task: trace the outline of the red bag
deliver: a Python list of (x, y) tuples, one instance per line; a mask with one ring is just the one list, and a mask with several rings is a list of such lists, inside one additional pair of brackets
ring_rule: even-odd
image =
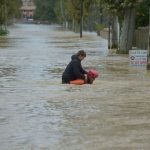
[(90, 78), (94, 78), (94, 79), (98, 77), (98, 72), (95, 70), (92, 69), (88, 71), (87, 76)]

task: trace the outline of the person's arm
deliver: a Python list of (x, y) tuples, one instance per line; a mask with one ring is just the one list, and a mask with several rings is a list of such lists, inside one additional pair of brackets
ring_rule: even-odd
[(81, 79), (85, 79), (84, 72), (82, 73), (81, 69), (80, 64), (78, 61), (74, 61), (73, 64), (73, 71), (77, 78)]
[(81, 71), (83, 74), (87, 74), (87, 70), (86, 72), (82, 67), (81, 65)]
[(84, 74), (87, 74), (87, 70), (86, 72), (82, 67), (81, 62), (80, 64), (80, 72)]

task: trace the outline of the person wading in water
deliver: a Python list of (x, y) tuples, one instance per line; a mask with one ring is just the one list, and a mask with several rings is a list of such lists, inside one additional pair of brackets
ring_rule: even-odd
[(83, 83), (86, 79), (86, 77), (87, 71), (86, 71), (82, 68), (81, 61), (84, 60), (85, 56), (86, 58), (86, 52), (84, 50), (80, 50), (76, 53), (78, 54), (72, 55), (70, 63), (68, 64), (64, 72), (63, 71), (62, 79), (62, 83), (65, 84), (70, 84), (72, 80), (73, 81), (79, 79), (83, 80)]

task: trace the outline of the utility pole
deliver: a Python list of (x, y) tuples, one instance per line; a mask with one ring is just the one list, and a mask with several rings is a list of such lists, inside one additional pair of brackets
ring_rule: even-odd
[(148, 48), (149, 54), (148, 52), (150, 58), (150, 7), (149, 9), (149, 29), (148, 42)]
[(4, 11), (5, 23), (4, 22), (5, 26), (5, 32), (7, 29), (7, 7), (6, 0), (4, 2)]
[(109, 15), (108, 28), (108, 49), (111, 49), (111, 17)]
[(148, 51), (147, 64), (147, 70), (150, 70), (150, 8), (149, 10), (149, 26), (148, 31), (149, 29), (148, 42)]
[(82, 38), (82, 34), (83, 26), (83, 0), (80, 0), (80, 38)]

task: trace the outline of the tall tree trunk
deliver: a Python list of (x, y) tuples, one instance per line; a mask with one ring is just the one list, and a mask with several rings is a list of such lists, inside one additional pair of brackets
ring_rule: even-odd
[[(147, 70), (150, 70), (150, 14), (149, 15), (149, 31), (148, 44), (148, 59), (147, 66)], [(150, 13), (150, 9), (149, 12)]]
[(72, 24), (72, 31), (75, 31), (75, 21), (73, 17)]
[(65, 20), (64, 11), (63, 4), (63, 0), (61, 0), (60, 3), (61, 15), (63, 19), (64, 20)]
[(82, 36), (83, 24), (83, 0), (80, 0), (80, 6), (81, 4), (80, 9), (80, 38), (82, 38), (83, 34)]
[(118, 17), (117, 16), (113, 16), (112, 19), (112, 44), (111, 48), (118, 48)]
[(131, 48), (132, 50), (133, 33), (134, 35), (135, 25), (135, 8), (126, 8), (125, 11), (123, 24), (120, 40), (120, 44), (119, 53), (128, 53)]
[(60, 0), (60, 6), (61, 14), (63, 21), (63, 27), (66, 28), (67, 28), (66, 23), (67, 22), (66, 18), (64, 14), (66, 13), (64, 13), (64, 9), (63, 2), (64, 4), (63, 0)]

